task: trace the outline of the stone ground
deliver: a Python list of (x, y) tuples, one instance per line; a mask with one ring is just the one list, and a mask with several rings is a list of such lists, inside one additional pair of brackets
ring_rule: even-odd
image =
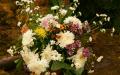
[[(97, 57), (102, 56), (104, 57), (101, 62), (95, 62), (94, 72), (90, 74), (84, 74), (87, 75), (120, 75), (120, 35), (115, 35), (112, 37), (111, 37), (109, 32), (105, 33), (99, 33), (101, 32), (93, 34), (93, 38), (94, 38), (91, 48), (92, 46), (93, 50)], [(17, 16), (13, 15), (15, 8), (13, 9), (9, 8), (12, 7), (6, 2), (4, 4), (4, 2), (1, 4), (0, 2), (0, 60), (5, 57), (9, 55), (7, 54), (6, 50), (11, 46), (9, 45), (15, 44), (16, 40), (20, 35), (19, 28), (15, 25), (17, 24), (16, 17)], [(4, 67), (0, 67), (0, 75), (26, 75), (23, 72), (22, 70), (21, 73), (18, 74), (18, 72), (14, 70), (15, 68), (14, 64), (12, 63), (13, 64), (9, 63), (11, 64)], [(3, 1), (7, 1), (8, 0), (3, 0)]]

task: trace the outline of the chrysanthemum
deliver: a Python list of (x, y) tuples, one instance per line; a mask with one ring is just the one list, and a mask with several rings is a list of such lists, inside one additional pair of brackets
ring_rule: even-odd
[(46, 71), (46, 67), (47, 69), (49, 67), (49, 63), (46, 59), (42, 59), (40, 60), (39, 56), (36, 52), (36, 55), (35, 52), (30, 51), (30, 49), (28, 47), (24, 46), (23, 49), (24, 50), (20, 52), (21, 55), (24, 61), (31, 72), (35, 73), (35, 75), (40, 75), (40, 73)]
[(46, 32), (44, 28), (40, 27), (35, 29), (35, 33), (41, 37), (44, 37), (42, 38), (46, 37)]
[(50, 27), (49, 21), (54, 19), (54, 16), (51, 14), (49, 14), (47, 15), (41, 19), (41, 26), (45, 28), (45, 30), (47, 30), (48, 31)]
[(65, 16), (67, 12), (68, 11), (64, 9), (60, 9), (59, 11), (62, 16)]
[(48, 64), (47, 60), (38, 60), (40, 61), (35, 60), (34, 62), (34, 60), (30, 62), (31, 63), (27, 65), (30, 71), (35, 73), (35, 75), (39, 75), (43, 72), (45, 72), (47, 67), (49, 67), (49, 62)]
[(56, 6), (51, 7), (51, 10), (55, 10), (59, 9), (59, 6), (56, 5)]
[(72, 54), (76, 51), (74, 50), (77, 49), (81, 47), (81, 42), (79, 40), (75, 40), (77, 41), (74, 41), (74, 43), (70, 44), (65, 47), (67, 50), (67, 54), (71, 56), (72, 55), (74, 55)]
[(58, 39), (57, 37), (57, 42), (60, 46), (61, 47), (63, 48), (70, 44), (74, 43), (74, 39), (75, 37), (73, 33), (69, 31), (65, 31), (67, 32), (61, 32), (58, 34), (56, 35), (60, 37)]
[(62, 57), (61, 58), (61, 54), (59, 54), (56, 50), (52, 50), (52, 47), (48, 44), (46, 48), (45, 48), (41, 54), (41, 59), (45, 59), (50, 62), (52, 60), (56, 60), (61, 61)]
[(82, 48), (78, 50), (76, 56), (75, 54), (72, 58), (72, 60), (74, 64), (76, 69), (79, 69), (84, 67), (86, 60), (87, 62), (87, 57), (84, 57), (82, 52)]
[(90, 52), (88, 48), (84, 48), (82, 53), (84, 57), (89, 57), (90, 56)]
[(33, 44), (33, 37), (34, 33), (33, 35), (32, 30), (27, 30), (27, 32), (25, 32), (22, 36), (22, 45), (24, 46), (28, 45), (26, 46), (31, 45)]
[(52, 47), (49, 46), (51, 45), (47, 45), (47, 46), (43, 51), (41, 54), (41, 59), (47, 59), (49, 62), (51, 59), (51, 55), (52, 57), (51, 53), (52, 51)]
[(29, 4), (29, 3), (33, 3), (33, 1), (31, 0), (22, 0), (20, 1), (25, 2)]
[(14, 52), (11, 46), (7, 51), (12, 57), (14, 53)]
[(74, 25), (78, 25), (79, 27), (77, 28), (82, 29), (82, 24), (80, 20), (78, 18), (70, 16), (71, 17), (67, 17), (64, 21), (64, 24), (68, 24), (72, 23)]

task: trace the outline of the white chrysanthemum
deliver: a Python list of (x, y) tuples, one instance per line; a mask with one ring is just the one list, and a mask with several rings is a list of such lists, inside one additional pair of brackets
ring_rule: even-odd
[(74, 6), (77, 8), (79, 6), (75, 3), (74, 2)]
[(22, 22), (19, 21), (17, 24), (17, 26), (19, 26), (20, 27)]
[(76, 9), (73, 7), (69, 7), (70, 10), (74, 11)]
[(113, 26), (112, 30), (113, 34), (115, 32), (115, 28)]
[(39, 10), (40, 8), (41, 7), (38, 6), (34, 7), (34, 10)]
[(19, 1), (16, 1), (15, 4), (18, 5), (23, 5), (23, 3)]
[(41, 54), (41, 59), (45, 59), (49, 61), (51, 61), (52, 57), (51, 59), (52, 53), (51, 55), (52, 51), (52, 47), (49, 46), (51, 45), (47, 45), (47, 46), (43, 51)]
[(59, 16), (57, 15), (53, 17), (57, 20), (59, 19)]
[(52, 58), (51, 56), (52, 60), (58, 60), (60, 61), (64, 58), (60, 56), (62, 55), (60, 54), (55, 50), (53, 50), (52, 53)]
[(41, 18), (37, 18), (36, 23), (40, 22), (41, 20)]
[(35, 52), (31, 52), (29, 48), (26, 46), (24, 46), (23, 49), (24, 50), (20, 52), (21, 56), (22, 56), (24, 61), (25, 61), (26, 64), (30, 64), (28, 63), (32, 60), (39, 60), (39, 55), (34, 53)]
[(100, 16), (97, 12), (96, 15), (98, 18)]
[(99, 30), (104, 33), (106, 32), (106, 29), (105, 30), (104, 28)]
[(50, 75), (52, 73), (49, 72), (45, 72), (45, 75)]
[(53, 26), (57, 28), (60, 28), (60, 24), (56, 21), (54, 19), (50, 19), (52, 20), (49, 20), (49, 23)]
[(73, 56), (72, 61), (74, 64), (76, 69), (83, 68), (85, 64), (85, 63), (87, 60), (87, 58), (85, 57), (83, 57), (82, 50), (80, 48), (77, 52), (77, 54)]
[(57, 73), (56, 72), (52, 72), (51, 75), (57, 75)]
[(99, 21), (99, 24), (102, 25), (104, 23), (101, 21)]
[(59, 23), (55, 25), (56, 28), (60, 28), (60, 24)]
[(95, 71), (90, 69), (88, 72), (89, 73), (93, 73)]
[(89, 38), (89, 42), (92, 42), (92, 37), (90, 36)]
[(25, 9), (26, 12), (30, 12), (30, 7), (29, 7)]
[(51, 7), (51, 10), (55, 10), (59, 9), (59, 6), (56, 5), (56, 6)]
[(78, 12), (81, 17), (82, 15), (82, 13), (80, 12)]
[(41, 60), (37, 61), (39, 60), (33, 61), (35, 60), (29, 62), (31, 63), (26, 66), (28, 67), (30, 71), (35, 73), (35, 75), (40, 75), (41, 72), (45, 72), (47, 67), (49, 67), (49, 65), (47, 61), (48, 60)]
[(78, 25), (79, 25), (80, 28), (82, 28), (82, 24), (80, 20), (74, 16), (74, 17), (71, 16), (69, 17), (64, 20), (64, 24), (67, 24), (72, 23)]
[(97, 58), (97, 62), (101, 62), (101, 61), (103, 58), (103, 56), (101, 56)]
[(52, 50), (52, 47), (50, 47), (49, 43), (46, 48), (45, 48), (41, 54), (41, 59), (45, 59), (50, 62), (52, 60), (57, 60), (61, 61), (62, 57), (61, 58), (61, 54), (59, 54), (56, 50)]
[(78, 0), (74, 0), (74, 2), (78, 2)]
[(110, 21), (110, 17), (107, 17), (107, 21)]
[(46, 67), (47, 69), (49, 67), (49, 63), (46, 59), (42, 59), (40, 60), (39, 56), (36, 52), (36, 55), (35, 52), (31, 52), (29, 48), (26, 46), (24, 46), (23, 49), (24, 50), (20, 52), (21, 55), (26, 64), (30, 71), (35, 73), (35, 75), (40, 75), (40, 73), (46, 71)]
[(68, 11), (64, 9), (60, 9), (59, 11), (62, 16), (65, 16), (67, 12)]
[(59, 34), (56, 34), (61, 37), (57, 39), (57, 43), (61, 46), (59, 47), (63, 47), (62, 48), (67, 46), (68, 45), (73, 43), (74, 41), (75, 36), (74, 35), (72, 32), (68, 31), (64, 32), (60, 32)]
[(50, 40), (50, 45), (56, 44), (55, 43), (55, 41), (54, 40)]
[(96, 25), (97, 24), (96, 21), (93, 21), (93, 24)]
[(14, 53), (14, 51), (11, 46), (7, 51), (12, 57)]
[(29, 3), (33, 3), (33, 1), (31, 0), (22, 0), (20, 1), (25, 2), (29, 4)]
[(107, 17), (109, 15), (105, 14), (99, 14), (99, 16), (103, 17)]
[(27, 32), (23, 34), (22, 39), (22, 45), (24, 46), (28, 45), (32, 45), (33, 43), (33, 36), (32, 38), (33, 35), (32, 30), (28, 30)]

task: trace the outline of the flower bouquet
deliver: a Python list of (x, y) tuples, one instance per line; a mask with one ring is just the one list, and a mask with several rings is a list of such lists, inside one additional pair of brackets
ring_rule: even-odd
[[(90, 29), (88, 22), (86, 21), (82, 23), (74, 14), (75, 9), (76, 9), (79, 4), (77, 0), (74, 0), (70, 7), (63, 5), (59, 4), (61, 6), (56, 5), (50, 8), (51, 9), (51, 13), (50, 14), (42, 15), (39, 10), (40, 10), (40, 7), (35, 3), (40, 0), (23, 0), (19, 1), (16, 1), (16, 3), (19, 7), (18, 14), (18, 20), (19, 18), (18, 26), (20, 27), (22, 35), (20, 40), (19, 40), (17, 45), (8, 49), (8, 51), (12, 56), (15, 55), (19, 55), (23, 58), (18, 60), (17, 59), (16, 63), (21, 63), (21, 62), (25, 64), (31, 73), (31, 74), (36, 75), (41, 75), (39, 74), (46, 75), (50, 75), (51, 72), (55, 72), (60, 70), (61, 74), (62, 75), (81, 75), (82, 72), (84, 68), (84, 66), (90, 54), (89, 48), (87, 46), (85, 42), (86, 41), (87, 43), (91, 41), (92, 39), (90, 41), (88, 37), (87, 39), (83, 39), (84, 36), (88, 36)], [(54, 75), (58, 74), (56, 73), (52, 74)], [(79, 14), (80, 16), (80, 12), (78, 12)]]

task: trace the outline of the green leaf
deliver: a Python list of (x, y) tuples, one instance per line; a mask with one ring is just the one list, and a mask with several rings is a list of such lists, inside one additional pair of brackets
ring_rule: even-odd
[(54, 60), (51, 66), (51, 70), (56, 71), (56, 70), (65, 69), (71, 69), (71, 66), (63, 62), (55, 61)]
[(21, 70), (22, 68), (23, 62), (24, 61), (20, 59), (16, 61), (18, 62), (17, 63), (16, 68), (17, 70)]
[(68, 69), (63, 71), (64, 73), (64, 75), (82, 75), (82, 73), (84, 69), (85, 68), (81, 68), (76, 70), (75, 67), (70, 68), (72, 69)]
[(56, 71), (54, 70), (58, 70), (62, 68), (62, 66), (64, 65), (59, 62), (53, 62), (52, 67), (51, 65), (51, 70)]
[(59, 4), (57, 0), (50, 0), (51, 3), (54, 7), (54, 5), (58, 5)]
[(16, 64), (19, 63), (20, 59), (18, 59), (14, 61)]
[(75, 75), (81, 75), (84, 69), (85, 68), (82, 68), (75, 70)]
[(68, 70), (64, 72), (64, 75), (74, 75), (69, 71), (71, 70)]

